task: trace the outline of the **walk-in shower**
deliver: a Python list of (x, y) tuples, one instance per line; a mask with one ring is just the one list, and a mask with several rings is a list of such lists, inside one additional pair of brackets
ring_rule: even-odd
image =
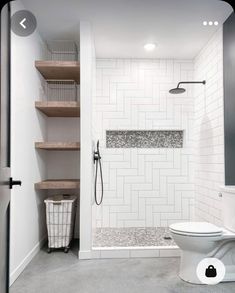
[[(192, 91), (193, 85), (206, 85), (201, 72), (195, 70), (195, 64), (201, 69), (200, 61), (176, 60), (119, 60), (113, 59), (108, 61), (100, 59), (96, 62), (97, 68), (97, 80), (102, 82), (97, 83), (97, 93), (94, 99), (93, 110), (95, 114), (93, 122), (96, 137), (101, 138), (97, 148), (102, 145), (102, 164), (105, 196), (100, 206), (93, 205), (93, 216), (92, 247), (95, 257), (120, 257), (179, 256), (179, 251), (169, 232), (169, 225), (176, 222), (192, 221), (193, 217), (195, 189), (194, 184), (194, 137), (193, 126), (195, 100), (201, 92)], [(169, 86), (176, 80), (180, 81), (173, 93), (186, 92), (175, 99), (168, 95)], [(99, 192), (103, 190), (100, 184), (98, 169), (96, 199), (98, 204), (100, 197)], [(125, 81), (120, 76), (120, 72), (126, 72)], [(184, 84), (188, 85), (188, 91), (182, 88)], [(101, 156), (96, 152), (97, 159)]]
[(186, 90), (186, 89), (179, 86), (182, 84), (201, 84), (205, 85), (206, 83), (206, 81), (204, 80), (202, 81), (187, 81), (179, 82), (176, 88), (174, 88), (169, 91), (169, 93), (174, 94), (180, 94), (185, 92)]

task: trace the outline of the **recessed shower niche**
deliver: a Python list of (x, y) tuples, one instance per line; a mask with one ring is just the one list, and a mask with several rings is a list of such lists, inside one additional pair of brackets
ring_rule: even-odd
[(127, 130), (123, 131), (119, 130), (106, 130), (106, 147), (109, 148), (183, 148), (183, 137), (184, 133), (183, 130)]

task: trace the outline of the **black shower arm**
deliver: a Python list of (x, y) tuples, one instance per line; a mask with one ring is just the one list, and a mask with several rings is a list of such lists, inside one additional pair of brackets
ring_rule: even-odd
[(202, 81), (183, 81), (178, 83), (177, 88), (179, 88), (180, 84), (204, 84), (205, 86), (206, 82), (205, 80)]

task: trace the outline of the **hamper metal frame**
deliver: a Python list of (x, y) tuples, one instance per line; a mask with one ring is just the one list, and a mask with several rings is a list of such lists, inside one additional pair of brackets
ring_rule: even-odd
[(45, 199), (46, 209), (47, 230), (48, 234), (48, 253), (50, 253), (52, 249), (64, 248), (64, 252), (67, 253), (70, 247), (70, 243), (73, 237), (74, 231), (76, 210), (77, 196), (54, 196), (54, 198)]

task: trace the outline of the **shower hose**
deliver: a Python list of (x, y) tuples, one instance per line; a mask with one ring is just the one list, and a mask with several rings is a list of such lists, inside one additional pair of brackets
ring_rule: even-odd
[[(94, 189), (95, 203), (100, 206), (103, 200), (103, 196), (104, 192), (103, 187), (103, 176), (102, 171), (101, 158), (99, 148), (99, 141), (97, 141), (97, 148), (95, 152), (94, 153), (95, 172), (95, 184)], [(101, 188), (101, 195), (99, 200), (98, 201), (97, 194), (97, 183), (98, 169), (98, 167), (100, 172)]]

